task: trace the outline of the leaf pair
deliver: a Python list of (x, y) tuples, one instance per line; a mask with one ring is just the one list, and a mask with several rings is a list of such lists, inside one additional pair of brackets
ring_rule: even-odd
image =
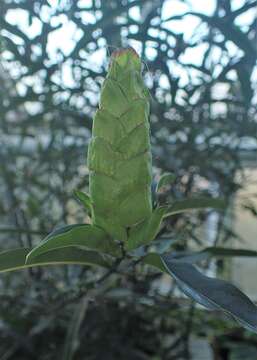
[[(208, 259), (211, 256), (257, 256), (257, 252), (248, 250), (238, 249), (228, 249), (211, 247), (196, 253), (162, 255), (151, 253), (142, 259), (143, 263), (156, 267), (163, 272), (169, 273), (177, 282), (182, 291), (187, 295), (196, 301), (209, 309), (222, 310), (229, 314), (248, 329), (257, 332), (257, 309), (250, 299), (234, 286), (226, 281), (210, 278), (202, 274), (190, 263)], [(119, 246), (101, 229), (95, 226), (82, 224), (77, 224), (64, 227), (53, 232), (38, 246), (34, 249), (16, 249), (0, 253), (0, 272), (9, 271), (36, 266), (60, 264), (70, 264), (93, 265), (102, 266), (107, 268), (111, 266), (111, 262), (107, 255), (117, 256), (121, 255)], [(144, 227), (138, 228), (138, 232), (140, 241), (136, 240), (132, 247), (142, 245), (141, 240), (148, 239), (156, 235), (156, 231), (163, 216), (165, 216), (167, 210), (165, 207), (157, 209), (154, 213), (155, 218)], [(168, 209), (170, 216), (172, 211), (180, 211), (195, 208), (191, 200), (189, 202), (185, 202), (173, 205), (173, 210)], [(206, 199), (201, 202), (201, 207), (209, 204)], [(221, 206), (221, 202), (216, 202), (216, 206)]]
[[(54, 262), (54, 256), (56, 256), (56, 262), (59, 263), (62, 259), (63, 254), (67, 255), (71, 250), (71, 257), (69, 261), (67, 257), (64, 259), (69, 263), (73, 262), (73, 254), (78, 253), (79, 249), (92, 251), (110, 255), (114, 257), (121, 257), (121, 251), (120, 246), (103, 230), (99, 227), (93, 225), (81, 224), (76, 224), (63, 227), (52, 232), (36, 247), (30, 251), (26, 250), (26, 265), (35, 266), (41, 259), (46, 260), (46, 253), (50, 258), (50, 263)], [(128, 243), (125, 245), (127, 250), (131, 250), (137, 247), (150, 243), (156, 236), (159, 230), (163, 217), (171, 215), (173, 210), (170, 210), (170, 207), (161, 207), (154, 210), (153, 214), (147, 221), (135, 226), (130, 235)], [(175, 202), (171, 208), (180, 212), (192, 209), (197, 208), (200, 202), (201, 207), (214, 205), (218, 208), (223, 207), (223, 202), (216, 199), (206, 199), (201, 198), (192, 200)], [(11, 261), (7, 253), (2, 253), (1, 261), (7, 264), (10, 262), (10, 271), (12, 268)], [(21, 250), (15, 254), (15, 262), (17, 255), (21, 266), (25, 264), (25, 259), (20, 255), (25, 253)], [(5, 264), (5, 271), (9, 270)], [(76, 257), (74, 260), (77, 263)]]
[[(12, 270), (29, 266), (34, 266), (43, 264), (48, 265), (47, 256), (49, 256), (49, 264), (56, 263), (78, 263), (77, 257), (81, 248), (82, 261), (88, 261), (88, 256), (93, 256), (93, 261), (97, 255), (100, 259), (104, 253), (116, 257), (121, 257), (121, 250), (119, 245), (103, 230), (96, 226), (84, 224), (73, 224), (56, 230), (49, 234), (38, 246), (31, 250), (25, 249), (20, 249), (2, 253), (0, 258), (4, 271)], [(161, 222), (164, 216), (172, 215), (169, 207), (162, 207), (155, 209), (152, 215), (147, 221), (140, 224), (134, 228), (130, 235), (128, 243), (126, 245), (127, 251), (142, 245), (149, 243), (155, 238), (159, 230)], [(174, 203), (172, 208), (181, 212), (197, 207), (200, 199), (191, 200)], [(214, 205), (220, 208), (224, 203), (214, 199), (201, 199), (201, 206), (207, 206)], [(11, 260), (13, 254), (14, 268)]]

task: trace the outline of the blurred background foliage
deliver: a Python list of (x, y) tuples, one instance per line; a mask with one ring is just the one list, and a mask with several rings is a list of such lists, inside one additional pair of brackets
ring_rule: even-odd
[[(35, 246), (53, 228), (70, 223), (88, 221), (86, 214), (71, 194), (74, 189), (86, 190), (88, 183), (86, 153), (92, 125), (92, 117), (96, 109), (100, 90), (111, 52), (121, 46), (133, 46), (143, 58), (145, 81), (151, 92), (151, 132), (155, 183), (162, 172), (175, 173), (175, 181), (158, 195), (160, 202), (202, 194), (226, 197), (229, 204), (233, 204), (236, 193), (247, 185), (242, 160), (256, 157), (257, 143), (256, 101), (257, 0), (214, 0), (210, 1), (182, 0), (91, 0), (34, 0), (0, 0), (1, 57), (0, 62), (1, 98), (0, 155), (0, 239), (1, 249)], [(199, 348), (205, 360), (202, 338), (212, 350), (209, 359), (241, 359), (240, 350), (250, 359), (257, 358), (257, 339), (220, 314), (205, 313), (180, 295), (175, 285), (150, 268), (136, 265), (127, 269), (122, 268), (101, 282), (102, 270), (94, 268), (66, 267), (38, 268), (10, 274), (2, 274), (0, 280), (1, 307), (0, 328), (0, 359), (38, 359), (42, 360), (53, 359), (124, 359), (143, 360), (190, 359)], [(155, 246), (158, 251), (201, 249), (209, 245), (225, 245), (239, 237), (228, 219), (230, 215), (207, 212), (174, 217), (166, 222), (162, 238), (157, 240)], [(246, 203), (239, 203), (240, 211), (250, 211), (254, 217), (257, 212), (249, 198)], [(223, 261), (205, 263), (204, 266), (222, 274)]]

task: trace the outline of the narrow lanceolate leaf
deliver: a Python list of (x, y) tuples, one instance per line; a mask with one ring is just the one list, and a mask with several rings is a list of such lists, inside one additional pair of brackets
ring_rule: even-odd
[(223, 280), (208, 277), (199, 272), (196, 267), (191, 264), (184, 262), (181, 260), (175, 260), (173, 256), (166, 255), (161, 256), (163, 262), (167, 269), (177, 282), (182, 291), (187, 295), (199, 303), (208, 308), (214, 310), (222, 310), (229, 314), (245, 327), (250, 330), (257, 332), (257, 308), (251, 300), (235, 286)]
[(112, 55), (107, 76), (102, 87), (99, 106), (93, 121), (92, 137), (88, 151), (88, 166), (90, 170), (89, 181), (89, 191), (93, 206), (92, 220), (94, 224), (102, 228), (114, 238), (121, 241), (127, 241), (127, 229), (144, 220), (150, 216), (152, 211), (151, 190), (152, 171), (149, 129), (149, 102), (147, 90), (143, 83), (141, 71), (141, 60), (132, 48), (117, 50)]
[(175, 255), (174, 253), (174, 258), (182, 260), (186, 262), (194, 263), (210, 259), (212, 257), (218, 258), (233, 257), (257, 257), (257, 251), (244, 249), (238, 249), (219, 247), (209, 247), (197, 252), (184, 252), (180, 254), (178, 251)]
[(102, 229), (95, 226), (84, 224), (76, 224), (61, 228), (48, 235), (47, 238), (30, 252), (27, 257), (27, 261), (31, 261), (33, 258), (50, 250), (61, 248), (64, 248), (68, 246), (74, 246), (86, 249), (101, 251), (109, 254), (115, 256), (120, 256), (120, 248)]
[(87, 310), (88, 306), (89, 299), (85, 296), (76, 306), (75, 310), (72, 315), (70, 322), (68, 326), (65, 340), (64, 345), (62, 360), (73, 360), (75, 354), (79, 347), (80, 341), (80, 337), (79, 335), (81, 326)]
[(176, 178), (175, 174), (170, 173), (166, 173), (162, 175), (158, 183), (156, 188), (156, 192), (158, 192), (164, 187), (168, 185), (169, 185), (173, 184)]
[(210, 198), (198, 197), (200, 198), (196, 198), (181, 200), (175, 201), (172, 205), (168, 206), (167, 206), (165, 215), (163, 216), (166, 217), (192, 210), (199, 210), (203, 209), (210, 208), (221, 210), (224, 210), (226, 207), (226, 202), (224, 199), (218, 198)]
[[(195, 263), (208, 260), (212, 257), (218, 258), (233, 257), (257, 257), (257, 251), (244, 249), (237, 249), (218, 247), (209, 247), (197, 252), (174, 252), (168, 256), (171, 259), (178, 260), (189, 263)], [(148, 265), (153, 266), (164, 272), (168, 272), (161, 259), (161, 254), (151, 252), (142, 258), (142, 262)]]
[(62, 249), (52, 250), (32, 259), (30, 263), (26, 263), (26, 258), (29, 253), (32, 250), (27, 248), (22, 248), (5, 251), (0, 252), (0, 272), (6, 272), (23, 269), (36, 266), (57, 265), (77, 264), (78, 265), (95, 265), (103, 267), (109, 267), (110, 265), (105, 256), (102, 255), (94, 251), (87, 251), (83, 250), (73, 247), (68, 247)]

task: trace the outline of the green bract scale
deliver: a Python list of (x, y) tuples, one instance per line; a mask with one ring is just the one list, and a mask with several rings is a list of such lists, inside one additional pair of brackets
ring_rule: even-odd
[(114, 238), (126, 242), (128, 229), (148, 218), (152, 212), (151, 188), (152, 172), (152, 162), (150, 145), (149, 122), (149, 95), (142, 78), (142, 66), (140, 58), (132, 48), (117, 50), (112, 54), (107, 76), (102, 87), (99, 106), (93, 121), (92, 137), (88, 151), (88, 166), (90, 171), (89, 182), (89, 189), (92, 206), (92, 223), (102, 228)]

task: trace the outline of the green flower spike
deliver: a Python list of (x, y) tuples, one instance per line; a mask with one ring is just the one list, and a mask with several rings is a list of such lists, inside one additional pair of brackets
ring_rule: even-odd
[[(75, 190), (75, 195), (85, 208), (91, 218), (91, 224), (79, 224), (69, 225), (54, 231), (41, 243), (33, 249), (15, 249), (0, 253), (0, 272), (15, 270), (39, 265), (62, 264), (96, 265), (112, 269), (113, 264), (122, 260), (126, 253), (154, 240), (159, 231), (163, 218), (189, 210), (209, 208), (223, 209), (226, 205), (222, 199), (196, 198), (177, 201), (170, 205), (152, 208), (151, 184), (152, 178), (152, 164), (149, 128), (149, 95), (142, 78), (141, 60), (132, 48), (117, 50), (112, 55), (107, 76), (102, 87), (99, 106), (94, 118), (92, 136), (88, 150), (89, 184), (89, 195)], [(190, 297), (210, 309), (223, 310), (247, 328), (257, 333), (257, 312), (256, 307), (247, 296), (230, 283), (220, 280), (207, 277), (199, 272), (192, 262), (211, 256), (257, 256), (256, 252), (251, 251), (219, 248), (208, 248), (192, 255), (159, 254), (151, 252), (143, 258), (136, 258), (141, 261), (171, 275), (183, 291)], [(164, 174), (157, 186), (157, 191), (174, 180), (174, 175)]]
[(108, 73), (102, 88), (99, 107), (94, 118), (92, 137), (88, 152), (88, 165), (90, 170), (89, 183), (89, 191), (93, 206), (93, 224), (101, 227), (114, 238), (120, 241), (126, 242), (128, 237), (128, 229), (143, 221), (151, 215), (152, 209), (151, 192), (152, 170), (152, 161), (150, 147), (149, 124), (149, 100), (148, 91), (144, 85), (141, 73), (141, 61), (137, 54), (132, 48), (115, 51), (111, 59)]

